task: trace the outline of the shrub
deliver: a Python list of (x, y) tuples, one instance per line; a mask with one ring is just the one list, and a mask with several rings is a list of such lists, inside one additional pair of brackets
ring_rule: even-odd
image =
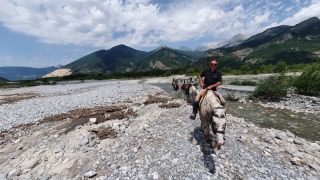
[(315, 64), (315, 65), (308, 68), (298, 77), (296, 78), (295, 85), (297, 92), (297, 93), (307, 95), (316, 96), (320, 96), (320, 66), (319, 64)]
[(248, 80), (244, 80), (243, 82), (242, 80), (242, 85), (247, 86), (255, 86), (258, 84), (254, 81)]
[(241, 81), (238, 79), (232, 81), (228, 84), (235, 85), (241, 85)]
[(167, 71), (162, 75), (165, 76), (167, 76), (165, 77), (172, 75), (171, 71)]
[(277, 73), (281, 73), (286, 72), (287, 68), (287, 66), (286, 62), (282, 61), (279, 61), (276, 65), (274, 69), (273, 68), (273, 72)]
[(264, 99), (272, 101), (279, 101), (281, 98), (286, 96), (288, 88), (291, 86), (290, 79), (283, 74), (277, 74), (275, 75), (270, 77), (262, 81), (256, 88), (253, 93), (253, 97), (257, 98)]
[(196, 73), (194, 69), (195, 68), (188, 68), (185, 72), (186, 75), (188, 76), (192, 76)]

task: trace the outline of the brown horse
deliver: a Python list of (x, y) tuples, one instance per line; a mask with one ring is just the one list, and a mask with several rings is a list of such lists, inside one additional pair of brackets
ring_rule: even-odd
[(180, 90), (179, 89), (179, 84), (177, 79), (173, 79), (172, 84), (173, 89), (176, 91)]
[(193, 84), (187, 83), (188, 84), (185, 83), (181, 85), (181, 91), (183, 91), (186, 96), (189, 97), (189, 90), (192, 85)]
[(200, 111), (201, 129), (204, 134), (205, 141), (204, 145), (205, 143), (204, 153), (208, 155), (210, 153), (209, 151), (208, 144), (206, 143), (210, 143), (209, 135), (210, 125), (211, 125), (212, 130), (215, 135), (215, 143), (213, 147), (218, 149), (222, 148), (221, 147), (224, 143), (224, 135), (227, 121), (226, 120), (226, 113), (227, 109), (223, 108), (218, 97), (210, 90), (206, 92), (206, 93), (200, 102)]

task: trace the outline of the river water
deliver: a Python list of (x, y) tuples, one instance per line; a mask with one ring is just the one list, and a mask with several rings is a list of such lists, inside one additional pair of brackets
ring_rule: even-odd
[[(233, 116), (237, 117), (244, 118), (246, 122), (251, 122), (259, 127), (270, 128), (285, 130), (288, 130), (299, 137), (309, 140), (314, 141), (320, 141), (320, 120), (319, 115), (299, 113), (296, 113), (289, 110), (282, 109), (266, 108), (254, 103), (249, 103), (245, 104), (237, 102), (231, 101), (226, 101), (227, 105), (231, 105), (230, 106), (227, 113)], [(180, 90), (176, 92), (173, 90), (171, 84), (165, 83), (159, 83), (153, 84), (159, 87), (165, 91), (172, 96), (175, 97), (186, 99), (186, 96), (182, 94)]]

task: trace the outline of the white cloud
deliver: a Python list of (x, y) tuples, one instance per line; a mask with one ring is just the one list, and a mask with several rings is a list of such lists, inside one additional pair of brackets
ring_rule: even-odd
[[(67, 44), (88, 46), (100, 48), (109, 48), (119, 44), (125, 44), (136, 48), (145, 47), (156, 46), (161, 42), (177, 42), (209, 38), (208, 41), (214, 39), (228, 39), (232, 36), (239, 33), (250, 35), (260, 32), (266, 28), (278, 23), (280, 18), (276, 8), (286, 9), (291, 12), (293, 5), (298, 6), (306, 1), (287, 2), (283, 2), (276, 0), (271, 0), (267, 2), (262, 0), (214, 0), (185, 0), (173, 1), (169, 4), (164, 5), (150, 0), (94, 0), (90, 1), (80, 0), (57, 0), (53, 1), (49, 0), (32, 0), (28, 1), (6, 0), (0, 0), (2, 8), (0, 12), (0, 20), (4, 26), (14, 31), (37, 37), (42, 42), (54, 44)], [(301, 10), (292, 17), (285, 19), (280, 23), (294, 23), (304, 20), (310, 16), (320, 16), (319, 0), (311, 0), (314, 4)]]
[(301, 9), (292, 16), (285, 19), (279, 23), (273, 25), (279, 25), (283, 24), (288, 25), (294, 25), (300, 23), (302, 21), (312, 17), (316, 17), (320, 18), (320, 1), (318, 1), (307, 7)]

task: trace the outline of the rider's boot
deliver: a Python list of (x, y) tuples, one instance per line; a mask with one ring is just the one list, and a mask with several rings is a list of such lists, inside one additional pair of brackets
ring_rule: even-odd
[(199, 102), (194, 102), (193, 105), (193, 110), (190, 116), (190, 119), (195, 120), (196, 116), (198, 112), (199, 106)]

